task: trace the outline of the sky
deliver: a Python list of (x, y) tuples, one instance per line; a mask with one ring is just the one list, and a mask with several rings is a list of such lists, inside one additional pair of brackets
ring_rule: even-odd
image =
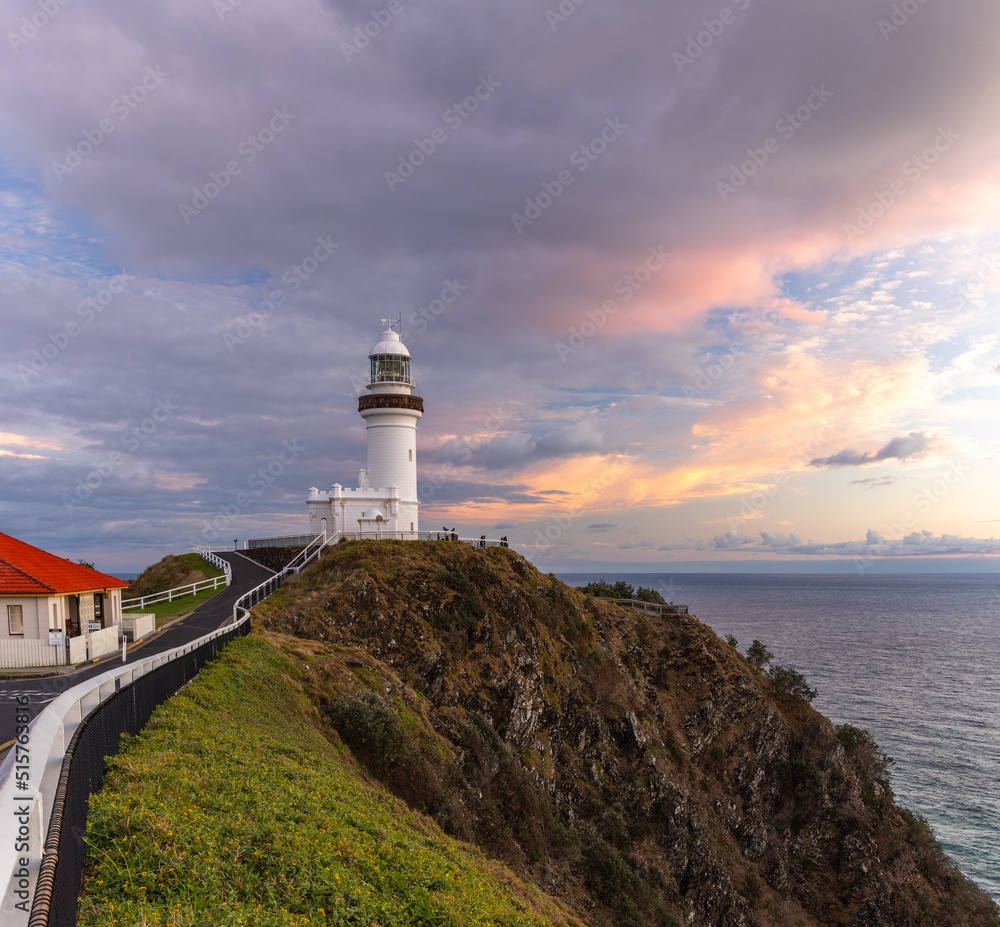
[(1000, 555), (998, 294), (1000, 290), (1000, 65), (995, 48), (1000, 9), (992, 0), (653, 2), (649, 0), (513, 0), (489, 5), (443, 0), (154, 0), (150, 3), (10, 0), (0, 9), (0, 530), (71, 559), (133, 572), (193, 544), (306, 531), (306, 490), (354, 484), (366, 450), (357, 399), (384, 318), (400, 319), (425, 411), (417, 432), (422, 528), (502, 536), (543, 569), (707, 564), (732, 569), (798, 567), (879, 570), (903, 557), (928, 569), (998, 570)]

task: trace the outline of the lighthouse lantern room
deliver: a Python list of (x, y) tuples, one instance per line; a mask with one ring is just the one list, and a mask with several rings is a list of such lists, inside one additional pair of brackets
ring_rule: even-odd
[(411, 370), (411, 356), (394, 327), (399, 324), (384, 321), (386, 327), (370, 354), (370, 377), (366, 385), (367, 394), (360, 396), (358, 410), (366, 424), (367, 468), (358, 471), (358, 488), (350, 490), (335, 483), (327, 493), (314, 488), (309, 490), (307, 501), (311, 533), (359, 534), (383, 537), (416, 538), (418, 530), (418, 507), (416, 469), (416, 424), (423, 412), (423, 399), (415, 394)]

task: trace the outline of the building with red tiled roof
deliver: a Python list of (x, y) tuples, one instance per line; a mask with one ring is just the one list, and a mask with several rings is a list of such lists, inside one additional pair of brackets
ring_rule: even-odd
[(54, 665), (67, 662), (69, 649), (85, 656), (87, 651), (81, 639), (121, 624), (121, 590), (129, 584), (115, 577), (57, 556), (0, 532), (0, 666)]

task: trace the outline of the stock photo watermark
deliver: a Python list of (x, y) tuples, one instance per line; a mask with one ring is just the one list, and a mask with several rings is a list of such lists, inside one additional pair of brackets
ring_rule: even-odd
[(702, 20), (703, 29), (696, 33), (688, 36), (683, 53), (675, 51), (672, 56), (679, 73), (683, 72), (684, 68), (694, 63), (723, 33), (726, 29), (737, 21), (737, 13), (746, 11), (750, 5), (750, 0), (736, 0), (735, 9), (725, 8), (721, 11), (716, 19), (706, 19)]
[(130, 89), (119, 96), (110, 104), (111, 115), (100, 119), (96, 125), (83, 131), (80, 140), (66, 148), (66, 154), (63, 161), (53, 161), (51, 166), (55, 176), (60, 182), (82, 164), (121, 124), (125, 122), (136, 108), (148, 99), (150, 93), (159, 88), (170, 75), (158, 66), (148, 66), (141, 80)]
[(561, 169), (552, 179), (542, 182), (540, 191), (534, 195), (525, 197), (523, 212), (513, 212), (510, 217), (515, 230), (520, 234), (537, 219), (560, 198), (567, 188), (615, 143), (630, 125), (621, 122), (620, 117), (606, 117), (604, 127), (590, 142), (575, 149), (569, 157), (569, 164), (576, 169), (576, 175), (569, 169)]
[(128, 282), (135, 278), (131, 275), (123, 273), (115, 276), (93, 296), (83, 300), (77, 305), (75, 313), (82, 323), (72, 320), (68, 321), (59, 329), (48, 333), (46, 343), (40, 348), (33, 350), (29, 364), (18, 364), (17, 373), (21, 379), (22, 388), (27, 388), (30, 384), (31, 379), (39, 377), (49, 366), (92, 322), (96, 320), (123, 290)]
[[(28, 796), (22, 798), (15, 796), (13, 810), (13, 820), (10, 832), (13, 838), (16, 867), (12, 873), (10, 885), (17, 900), (12, 907), (27, 914), (30, 910), (31, 866), (31, 812), (33, 799)], [(19, 792), (34, 792), (30, 779), (30, 714), (28, 710), (29, 700), (27, 695), (16, 695), (15, 731), (13, 779)]]
[(430, 324), (446, 312), (448, 308), (454, 305), (460, 295), (469, 288), (465, 285), (461, 284), (458, 277), (451, 279), (446, 279), (439, 296), (429, 301), (427, 305), (419, 307), (407, 320), (409, 325), (413, 327), (415, 334), (422, 334)]
[(288, 112), (287, 107), (279, 109), (275, 106), (272, 110), (273, 115), (267, 124), (255, 133), (250, 135), (237, 146), (236, 154), (242, 157), (242, 162), (236, 158), (230, 159), (219, 171), (209, 171), (208, 182), (199, 187), (192, 188), (192, 197), (190, 203), (184, 202), (178, 204), (180, 215), (186, 225), (190, 223), (191, 219), (200, 214), (211, 205), (242, 171), (244, 166), (251, 164), (288, 126), (298, 116)]
[(503, 85), (491, 75), (480, 76), (472, 92), (460, 101), (454, 103), (445, 110), (442, 116), (442, 121), (448, 129), (438, 126), (431, 130), (426, 137), (414, 139), (414, 148), (406, 154), (399, 155), (395, 171), (388, 170), (384, 172), (384, 178), (390, 191), (393, 192), (408, 179), (434, 154), (450, 139), (448, 128), (453, 132), (461, 128), (464, 123)]
[(557, 6), (546, 10), (545, 15), (550, 28), (554, 31), (563, 23), (567, 21), (577, 10), (587, 2), (587, 0), (562, 0)]
[(235, 11), (243, 4), (244, 0), (213, 0), (213, 8), (217, 15), (220, 21), (224, 20), (226, 15)]
[(224, 534), (228, 535), (234, 520), (254, 503), (277, 478), (306, 451), (306, 447), (300, 444), (298, 439), (283, 442), (283, 449), (266, 464), (252, 471), (246, 479), (247, 490), (240, 490), (234, 493), (231, 501), (219, 505), (211, 520), (203, 519), (201, 534), (189, 536), (189, 547), (211, 544)]
[(353, 30), (351, 41), (340, 43), (340, 49), (348, 63), (356, 56), (369, 47), (373, 41), (381, 35), (384, 29), (394, 22), (395, 18), (405, 10), (402, 0), (390, 0), (384, 9), (370, 10), (371, 18)]
[(23, 16), (21, 22), (21, 27), (18, 32), (8, 32), (8, 40), (13, 50), (16, 54), (31, 41), (60, 13), (62, 8), (68, 5), (73, 0), (38, 0), (38, 10), (29, 17)]
[(430, 476), (418, 483), (418, 502), (426, 503), (432, 500), (446, 483), (449, 477), (456, 472), (458, 465), (467, 463), (472, 459), (475, 449), (485, 441), (502, 431), (506, 420), (506, 410), (504, 405), (490, 411), (483, 424), (483, 429), (474, 439), (467, 435), (463, 438), (455, 452), (461, 454), (461, 458), (456, 461), (446, 461)]
[(911, 510), (904, 513), (894, 522), (887, 526), (882, 534), (873, 533), (869, 551), (864, 558), (855, 557), (853, 561), (857, 572), (862, 574), (873, 567), (877, 561), (884, 557), (900, 553), (898, 545), (916, 530), (917, 516), (925, 516), (948, 495), (952, 488), (966, 476), (966, 471), (960, 461), (951, 461), (947, 469), (911, 498)]
[(947, 331), (944, 327), (945, 323), (966, 307), (969, 301), (982, 299), (987, 284), (1000, 279), (1000, 253), (994, 252), (981, 258), (978, 270), (969, 277), (959, 282), (954, 283), (947, 297), (949, 307), (936, 310), (930, 320), (916, 323), (906, 331), (907, 337), (906, 341), (889, 353), (887, 357), (890, 362), (919, 356), (923, 351), (947, 337)]
[[(955, 284), (947, 299), (955, 311), (963, 309), (969, 300), (980, 299), (987, 284), (1000, 278), (1000, 252), (995, 252), (983, 257), (980, 262), (980, 269), (974, 274), (960, 284)], [(935, 320), (941, 321), (936, 313)]]
[(683, 396), (690, 400), (700, 399), (705, 393), (726, 376), (738, 357), (748, 353), (751, 346), (758, 340), (767, 328), (776, 324), (780, 320), (780, 316), (774, 309), (768, 309), (758, 318), (751, 319), (743, 323), (740, 329), (740, 340), (731, 341), (726, 352), (714, 355), (708, 360), (701, 362), (693, 384), (685, 383), (682, 388)]
[(557, 543), (580, 517), (585, 513), (583, 509), (600, 496), (600, 494), (615, 484), (628, 468), (621, 462), (616, 460), (596, 476), (585, 484), (577, 503), (563, 514), (555, 516), (544, 528), (536, 529), (535, 546), (548, 547)]
[(619, 297), (606, 299), (599, 310), (586, 310), (587, 319), (578, 326), (570, 329), (567, 343), (557, 342), (554, 347), (558, 356), (563, 363), (587, 343), (608, 321), (621, 307), (639, 293), (642, 289), (665, 264), (672, 255), (663, 246), (650, 248), (648, 257), (631, 272), (621, 277), (613, 286), (613, 291)]
[(844, 231), (849, 242), (861, 237), (875, 225), (940, 159), (961, 137), (950, 127), (940, 128), (934, 142), (921, 152), (914, 155), (903, 163), (900, 175), (884, 189), (874, 191), (872, 200), (867, 206), (859, 208), (855, 223), (844, 223)]
[[(768, 136), (759, 147), (746, 148), (747, 159), (738, 164), (732, 164), (728, 180), (720, 180), (715, 183), (723, 203), (740, 190), (780, 149), (782, 144), (773, 136)], [(788, 112), (778, 119), (774, 126), (774, 131), (786, 142), (791, 140), (834, 95), (833, 91), (828, 91), (823, 84), (811, 86), (809, 97), (793, 111)]]
[(778, 494), (797, 470), (808, 464), (821, 449), (825, 440), (838, 432), (837, 422), (822, 421), (820, 429), (814, 437), (786, 462), (784, 466), (769, 479), (763, 489), (742, 497), (738, 511), (727, 513), (726, 518), (730, 531), (739, 531), (747, 521), (755, 519)]
[(884, 41), (888, 41), (892, 35), (899, 31), (913, 18), (929, 0), (903, 0), (903, 3), (894, 3), (891, 8), (891, 15), (888, 20), (878, 19), (877, 26)]
[[(278, 288), (269, 292), (268, 298), (257, 304), (252, 312), (238, 318), (233, 329), (223, 332), (223, 341), (230, 353), (260, 330), (277, 308), (285, 303), (288, 297), (284, 288)], [(311, 253), (283, 273), (280, 280), (288, 287), (288, 293), (293, 294), (307, 282), (333, 254), (340, 246), (328, 236), (317, 236), (317, 244)]]
[[(69, 513), (92, 497), (103, 485), (106, 480), (120, 467), (129, 462), (125, 452), (116, 450), (110, 452), (104, 460), (94, 463), (89, 473), (83, 478), (77, 480), (77, 484), (72, 493), (63, 493), (60, 500)], [(137, 424), (131, 426), (122, 431), (119, 436), (120, 443), (124, 445), (129, 454), (135, 454), (140, 448), (158, 429), (161, 424), (176, 414), (178, 407), (173, 404), (171, 395), (169, 395), (156, 401), (151, 413)]]
[[(412, 335), (420, 335), (435, 321), (451, 309), (459, 301), (459, 296), (467, 291), (468, 285), (462, 283), (459, 277), (445, 279), (438, 296), (428, 301), (426, 305), (422, 305), (407, 318), (407, 324), (413, 327)], [(358, 396), (365, 392), (369, 382), (365, 377), (352, 373), (349, 377), (351, 385), (351, 395)], [(407, 334), (405, 340), (409, 340), (412, 334)]]

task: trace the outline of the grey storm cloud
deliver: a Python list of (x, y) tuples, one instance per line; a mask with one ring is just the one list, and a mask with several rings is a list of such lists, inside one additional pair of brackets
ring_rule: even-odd
[(1000, 550), (1000, 540), (994, 538), (982, 539), (946, 534), (935, 536), (932, 532), (925, 530), (897, 538), (884, 537), (875, 529), (868, 529), (864, 539), (838, 542), (803, 542), (798, 535), (767, 531), (751, 535), (735, 531), (716, 536), (709, 541), (661, 546), (662, 551), (686, 550), (717, 551), (779, 555), (832, 557), (836, 556), (859, 557), (966, 555), (996, 555)]
[[(437, 496), (538, 501), (518, 480), (491, 477), (544, 460), (605, 453), (649, 437), (646, 415), (618, 406), (619, 430), (587, 419), (564, 427), (552, 396), (578, 413), (597, 401), (585, 387), (654, 395), (685, 375), (678, 336), (617, 335), (607, 325), (563, 365), (554, 348), (651, 248), (719, 253), (760, 240), (802, 241), (845, 220), (845, 204), (868, 204), (890, 166), (930, 143), (939, 127), (992, 124), (999, 83), (993, 64), (1000, 9), (992, 0), (928, 4), (888, 40), (879, 31), (880, 11), (864, 0), (822, 4), (739, 0), (735, 17), (697, 56), (688, 49), (714, 13), (696, 5), (589, 2), (561, 22), (532, 0), (483, 5), (427, 0), (411, 4), (362, 44), (373, 5), (359, 0), (308, 3), (108, 2), (62, 4), (51, 22), (19, 41), (24, 8), (0, 13), (7, 50), (0, 58), (3, 191), (0, 242), (4, 358), (0, 359), (0, 433), (66, 439), (45, 464), (24, 454), (3, 455), (6, 527), (41, 544), (86, 536), (171, 549), (233, 498), (288, 440), (307, 449), (269, 483), (246, 515), (259, 533), (279, 532), (303, 513), (305, 488), (351, 482), (365, 455), (356, 388), (381, 318), (401, 318), (426, 408), (421, 436), (463, 436), (420, 451), (421, 479), (471, 446), (477, 477)], [(993, 143), (962, 142), (934, 170), (940, 184), (994, 170)], [(118, 451), (130, 455), (70, 517), (57, 496)], [(724, 200), (716, 187), (773, 135), (780, 146), (746, 186)], [(168, 395), (177, 409), (132, 452), (120, 440)], [(124, 272), (129, 284), (90, 317), (86, 309)], [(918, 453), (909, 436), (877, 453), (900, 458)], [(487, 424), (501, 401), (511, 410), (500, 427)]]
[(500, 434), (481, 441), (473, 445), (467, 440), (455, 440), (447, 442), (435, 452), (435, 460), (460, 460), (485, 469), (499, 470), (516, 465), (523, 465), (542, 460), (577, 456), (582, 454), (601, 453), (606, 450), (604, 438), (597, 424), (589, 418), (540, 435), (518, 432)]
[(932, 448), (932, 441), (923, 432), (912, 432), (908, 435), (895, 437), (876, 452), (861, 453), (851, 447), (829, 456), (810, 460), (810, 467), (831, 467), (862, 466), (892, 459), (902, 460), (923, 456)]

